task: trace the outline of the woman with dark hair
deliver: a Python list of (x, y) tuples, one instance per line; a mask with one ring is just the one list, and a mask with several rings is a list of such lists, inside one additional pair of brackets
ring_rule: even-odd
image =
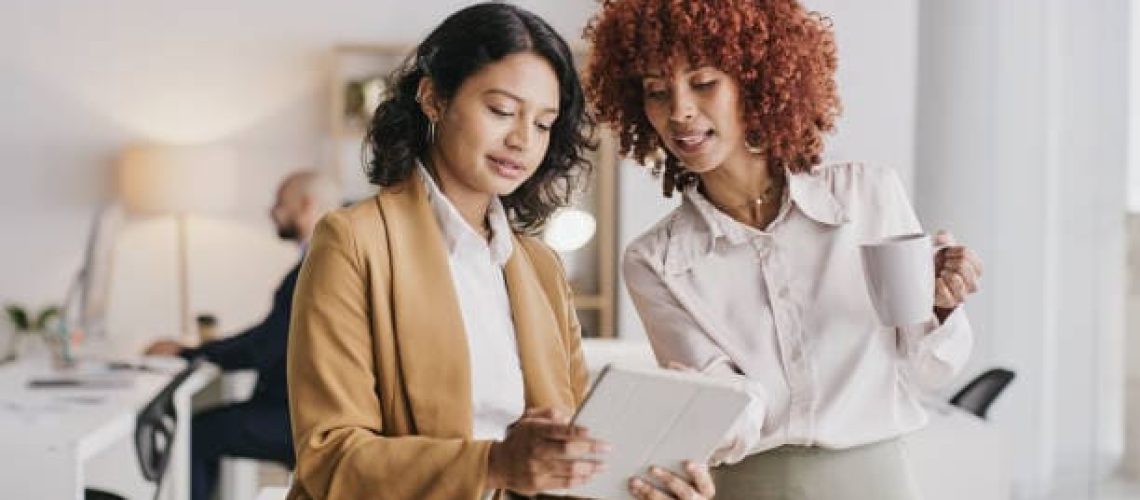
[[(289, 392), (298, 468), (289, 498), (474, 499), (508, 491), (525, 494), (579, 485), (599, 470), (607, 445), (591, 438), (585, 428), (568, 425), (568, 416), (583, 400), (587, 375), (580, 344), (580, 330), (569, 288), (556, 253), (528, 234), (537, 231), (555, 209), (567, 203), (587, 165), (583, 157), (592, 123), (585, 113), (584, 98), (568, 46), (543, 20), (507, 3), (473, 5), (450, 16), (426, 38), (391, 77), (390, 92), (376, 110), (367, 138), (372, 158), (368, 175), (381, 189), (376, 198), (329, 214), (318, 226), (297, 284), (289, 346)], [(690, 468), (691, 484), (670, 473), (670, 497), (697, 498), (711, 496), (711, 479), (705, 467)]]
[(601, 119), (619, 131), (622, 153), (656, 166), (666, 197), (679, 190), (684, 196), (680, 206), (626, 249), (623, 274), (660, 364), (732, 378), (754, 396), (748, 412), (713, 458), (715, 487), (724, 498), (777, 499), (909, 499), (917, 497), (899, 437), (922, 426), (927, 418), (919, 402), (923, 391), (949, 382), (961, 369), (971, 351), (972, 333), (961, 304), (977, 289), (982, 270), (979, 258), (944, 232), (934, 242), (953, 246), (935, 255), (936, 283), (934, 307), (923, 324), (897, 328), (880, 325), (868, 296), (858, 247), (863, 243), (923, 231), (893, 170), (855, 163), (822, 163), (823, 135), (832, 130), (841, 107), (835, 83), (836, 51), (830, 21), (792, 0), (606, 0), (586, 31), (594, 49), (585, 88)]

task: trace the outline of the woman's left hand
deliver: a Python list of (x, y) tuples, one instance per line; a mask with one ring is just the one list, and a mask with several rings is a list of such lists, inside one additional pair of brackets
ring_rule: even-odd
[(655, 466), (650, 467), (649, 474), (665, 487), (661, 489), (654, 486), (644, 478), (638, 477), (631, 478), (629, 484), (629, 490), (634, 497), (640, 500), (666, 500), (670, 499), (691, 500), (698, 500), (711, 499), (715, 494), (715, 488), (707, 466), (701, 465), (686, 461), (684, 464), (685, 470), (692, 479), (691, 483), (678, 475), (661, 467)]
[(948, 246), (935, 255), (935, 271), (936, 275), (935, 292), (935, 312), (939, 314), (939, 319), (945, 319), (943, 312), (947, 315), (964, 302), (969, 296), (978, 291), (982, 272), (982, 263), (979, 257), (967, 247), (958, 245), (952, 234), (946, 231), (939, 231), (934, 238), (935, 246)]

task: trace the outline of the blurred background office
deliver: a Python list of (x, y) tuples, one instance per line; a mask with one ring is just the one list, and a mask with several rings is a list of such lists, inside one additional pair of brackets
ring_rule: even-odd
[[(840, 52), (839, 80), (845, 111), (827, 156), (888, 165), (901, 173), (926, 228), (948, 228), (986, 259), (983, 291), (968, 306), (978, 339), (968, 377), (994, 365), (1013, 369), (1018, 377), (991, 409), (986, 422), (1007, 457), (1010, 499), (1140, 499), (1140, 381), (1140, 217), (1140, 145), (1138, 95), (1140, 12), (1127, 0), (805, 0), (834, 20)], [(265, 315), (276, 282), (295, 262), (296, 250), (273, 237), (264, 214), (272, 202), (275, 184), (293, 165), (327, 165), (347, 188), (360, 187), (361, 172), (343, 133), (344, 46), (398, 46), (413, 42), (465, 1), (326, 0), (157, 2), (145, 0), (7, 0), (0, 4), (0, 226), (0, 303), (59, 304), (80, 266), (92, 214), (100, 204), (124, 195), (116, 180), (123, 152), (138, 144), (225, 150), (230, 168), (194, 189), (203, 197), (223, 196), (225, 206), (132, 212), (115, 236), (105, 324), (108, 338), (125, 351), (137, 351), (156, 338), (187, 333), (186, 313), (208, 312), (218, 317), (221, 331), (239, 331)], [(645, 338), (638, 320), (611, 266), (617, 251), (673, 206), (646, 173), (624, 163), (609, 186), (618, 193), (609, 210), (596, 201), (598, 259), (581, 264), (600, 268), (593, 298), (600, 302), (591, 330), (630, 343)], [(547, 19), (568, 39), (577, 39), (596, 5), (592, 0), (516, 1)], [(965, 484), (976, 479), (947, 468), (946, 477)], [(0, 469), (16, 458), (0, 455)]]

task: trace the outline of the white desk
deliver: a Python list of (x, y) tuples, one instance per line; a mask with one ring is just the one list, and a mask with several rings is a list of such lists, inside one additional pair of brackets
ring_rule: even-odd
[[(113, 444), (126, 440), (132, 442), (137, 414), (171, 379), (178, 369), (176, 364), (164, 363), (163, 372), (123, 371), (114, 373), (114, 378), (129, 380), (129, 386), (110, 388), (29, 388), (27, 384), (30, 379), (52, 374), (47, 360), (28, 360), (0, 365), (0, 442), (3, 450), (0, 454), (0, 484), (4, 484), (5, 498), (50, 499), (82, 499), (85, 485), (85, 462)], [(173, 397), (179, 415), (173, 454), (164, 481), (162, 499), (183, 500), (189, 497), (189, 443), (191, 396), (217, 376), (218, 369), (211, 365), (203, 365), (183, 383)], [(120, 465), (138, 469), (137, 461)], [(93, 371), (96, 366), (92, 363), (80, 368)]]
[(913, 473), (925, 500), (1008, 500), (1013, 496), (1011, 449), (1005, 439), (993, 425), (961, 409), (940, 401), (923, 401), (930, 418), (929, 425), (904, 437)]

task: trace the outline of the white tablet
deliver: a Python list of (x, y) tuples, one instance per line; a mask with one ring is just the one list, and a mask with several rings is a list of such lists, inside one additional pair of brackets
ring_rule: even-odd
[(634, 475), (648, 476), (648, 466), (657, 465), (686, 477), (681, 464), (686, 460), (702, 464), (708, 460), (749, 403), (749, 396), (728, 381), (703, 375), (656, 368), (619, 367), (609, 363), (600, 373), (574, 418), (574, 423), (588, 428), (590, 435), (613, 445), (613, 450), (604, 455), (605, 470), (595, 476), (587, 483), (577, 488), (550, 493), (582, 497), (615, 499), (629, 498), (628, 481)]

